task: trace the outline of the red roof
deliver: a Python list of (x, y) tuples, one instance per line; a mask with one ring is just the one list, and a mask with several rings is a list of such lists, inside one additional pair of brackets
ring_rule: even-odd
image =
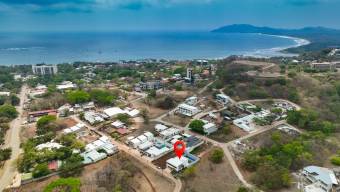
[(50, 110), (46, 110), (31, 112), (29, 112), (28, 115), (34, 115), (32, 116), (38, 115), (42, 115), (52, 113), (57, 113), (57, 110), (56, 109), (52, 109)]
[(56, 161), (52, 161), (48, 163), (48, 169), (51, 170), (57, 170), (58, 168), (58, 162)]
[(121, 128), (119, 129), (118, 129), (115, 131), (122, 135), (124, 135), (130, 132), (126, 129)]

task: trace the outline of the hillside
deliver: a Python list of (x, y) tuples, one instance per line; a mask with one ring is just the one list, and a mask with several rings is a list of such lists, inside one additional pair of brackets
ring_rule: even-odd
[(308, 27), (300, 29), (282, 29), (266, 27), (259, 27), (251, 25), (245, 24), (233, 24), (235, 25), (230, 25), (219, 28), (212, 31), (212, 32), (223, 33), (259, 33), (271, 35), (280, 35), (301, 38), (309, 40), (311, 44), (295, 48), (292, 48), (285, 50), (292, 53), (299, 53), (307, 51), (314, 51), (326, 48), (333, 47), (340, 47), (340, 30), (321, 27)]

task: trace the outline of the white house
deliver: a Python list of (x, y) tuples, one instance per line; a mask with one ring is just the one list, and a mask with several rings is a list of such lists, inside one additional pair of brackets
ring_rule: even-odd
[(325, 192), (332, 192), (335, 187), (339, 185), (339, 184), (333, 171), (327, 168), (315, 166), (307, 166), (302, 170), (302, 174), (305, 179), (305, 180), (310, 184), (304, 187), (304, 192), (312, 192), (316, 191)]
[(178, 129), (174, 128), (170, 128), (165, 130), (161, 132), (160, 132), (159, 136), (163, 139), (166, 140), (180, 133), (181, 131)]
[(10, 96), (10, 92), (0, 92), (0, 96)]
[(76, 85), (69, 81), (65, 81), (60, 84), (55, 87), (59, 90), (62, 90), (73, 89), (77, 87)]
[(104, 113), (110, 117), (116, 116), (116, 115), (125, 113), (125, 111), (118, 107), (114, 107), (110, 108), (106, 109), (105, 108)]
[(92, 111), (87, 111), (89, 112), (85, 112), (84, 115), (84, 119), (92, 125), (96, 123), (104, 122), (105, 120), (99, 115)]
[(187, 105), (191, 105), (192, 106), (198, 102), (198, 98), (195, 96), (194, 96), (187, 98), (185, 101), (185, 102)]
[(249, 132), (254, 130), (255, 128), (253, 124), (253, 118), (256, 117), (252, 114), (251, 114), (249, 115), (248, 115), (244, 117), (237, 119), (233, 121), (233, 124), (237, 126), (245, 131)]
[(177, 172), (178, 172), (187, 167), (188, 167), (189, 163), (189, 159), (186, 157), (182, 156), (181, 158), (176, 157), (169, 159), (166, 161), (166, 165), (169, 169), (174, 170)]
[(178, 107), (178, 108), (177, 112), (183, 115), (191, 117), (192, 116), (198, 113), (200, 110), (196, 107), (183, 103), (184, 104), (180, 104)]
[(216, 96), (216, 100), (220, 103), (224, 105), (229, 104), (227, 103), (231, 102), (231, 98), (228, 96), (224, 94), (217, 94)]
[(209, 135), (214, 132), (217, 131), (217, 127), (216, 124), (212, 123), (208, 123), (203, 126), (203, 130), (205, 134)]
[(168, 129), (168, 127), (162, 124), (156, 124), (155, 127), (156, 132), (161, 132), (167, 129)]

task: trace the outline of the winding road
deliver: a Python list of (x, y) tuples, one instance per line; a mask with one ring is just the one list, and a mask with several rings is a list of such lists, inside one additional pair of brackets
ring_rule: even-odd
[(10, 124), (10, 128), (7, 132), (6, 135), (4, 148), (6, 148), (10, 147), (12, 150), (12, 154), (10, 159), (6, 161), (3, 168), (2, 169), (2, 173), (0, 177), (0, 191), (2, 191), (8, 186), (12, 184), (12, 181), (17, 171), (16, 168), (16, 162), (21, 152), (20, 145), (20, 133), (23, 120), (24, 122), (23, 112), (23, 108), (26, 98), (26, 93), (28, 92), (28, 88), (25, 84), (21, 89), (21, 91), (19, 95), (20, 100), (20, 104), (16, 108), (19, 114), (17, 118), (13, 120)]

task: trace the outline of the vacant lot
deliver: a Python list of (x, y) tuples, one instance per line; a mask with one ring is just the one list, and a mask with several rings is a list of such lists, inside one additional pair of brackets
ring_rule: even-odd
[(230, 126), (230, 133), (226, 134), (224, 132), (222, 128), (219, 128), (216, 132), (209, 135), (209, 139), (210, 138), (219, 142), (223, 142), (226, 143), (230, 141), (234, 140), (243, 136), (247, 135), (248, 133), (242, 130), (236, 126), (232, 124)]
[[(174, 184), (151, 169), (142, 165), (137, 161), (133, 158), (122, 152), (119, 153), (119, 154), (112, 157), (91, 165), (85, 167), (80, 177), (81, 181), (81, 192), (95, 192), (99, 191), (104, 192), (111, 192), (113, 188), (117, 182), (125, 185), (123, 186), (128, 186), (122, 191), (141, 192), (170, 192), (174, 189)], [(34, 182), (23, 186), (16, 190), (11, 191), (30, 192), (40, 192), (51, 182), (59, 178), (58, 176), (55, 176), (38, 182)]]
[(233, 171), (230, 165), (226, 159), (220, 164), (216, 164), (212, 163), (209, 159), (209, 153), (202, 156), (200, 162), (196, 165), (196, 169), (195, 176), (187, 179), (183, 179), (183, 187), (182, 191), (185, 192), (193, 191), (198, 192), (233, 192), (237, 191), (238, 187), (241, 185)]
[(169, 122), (176, 125), (184, 127), (185, 126), (190, 122), (191, 118), (186, 116), (179, 115), (173, 114), (168, 114), (170, 115), (166, 115), (162, 120), (165, 120), (163, 121)]

